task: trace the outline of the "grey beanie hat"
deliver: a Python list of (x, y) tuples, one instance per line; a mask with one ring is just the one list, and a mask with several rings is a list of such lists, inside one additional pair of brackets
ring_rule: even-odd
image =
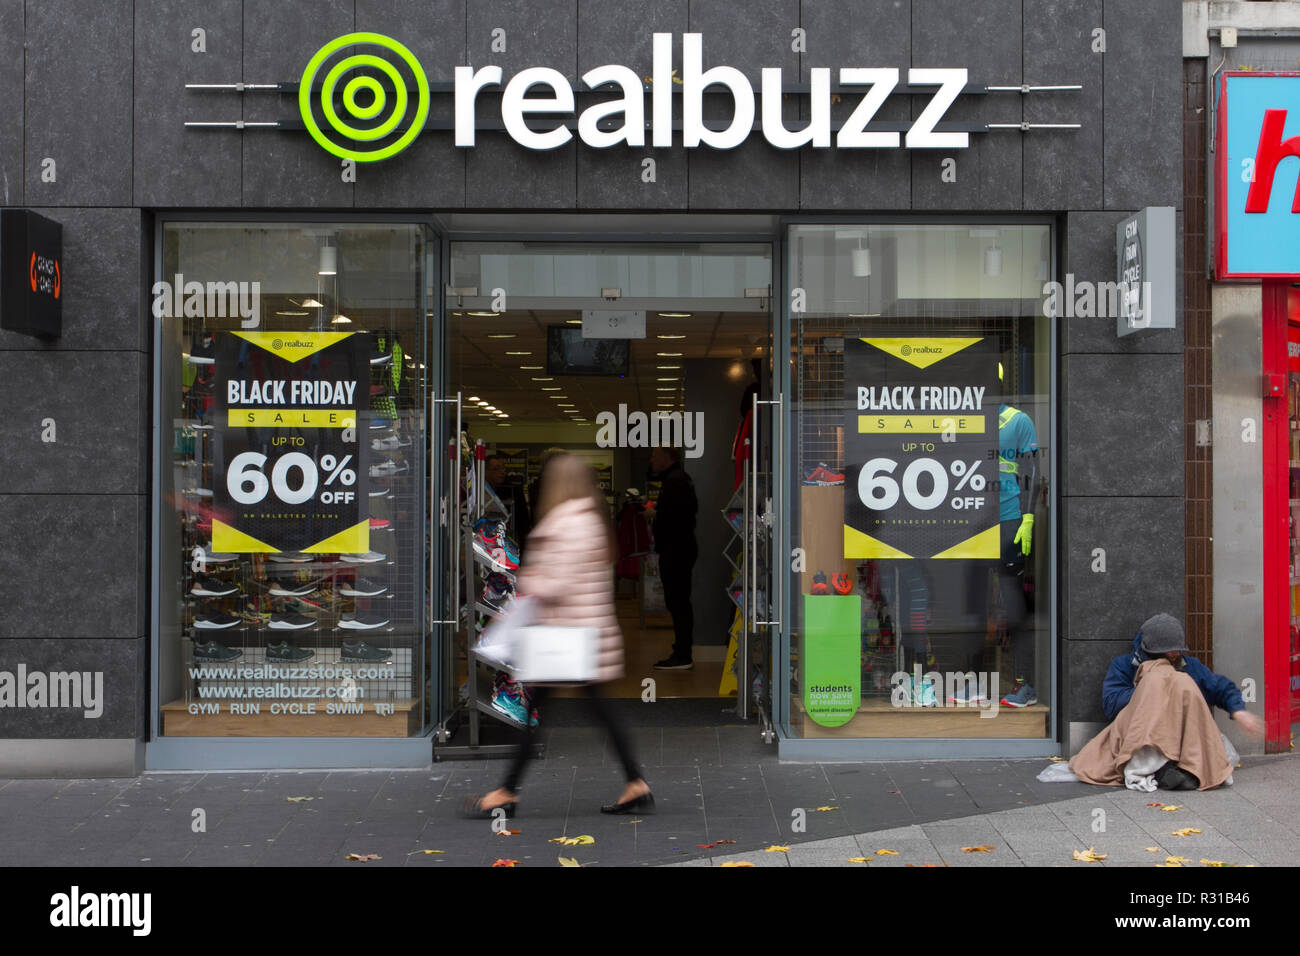
[(1150, 618), (1142, 624), (1140, 631), (1140, 648), (1149, 655), (1158, 655), (1174, 651), (1188, 652), (1184, 631), (1180, 622), (1169, 614), (1161, 613)]

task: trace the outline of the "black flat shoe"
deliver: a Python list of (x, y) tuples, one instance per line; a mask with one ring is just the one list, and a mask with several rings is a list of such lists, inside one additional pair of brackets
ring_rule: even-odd
[(515, 814), (518, 805), (518, 801), (511, 801), (489, 810), (482, 807), (482, 797), (465, 797), (459, 808), (459, 815), (464, 818), (475, 819), (493, 819), (497, 809), (504, 810), (507, 818), (512, 818)]
[(600, 809), (602, 813), (611, 814), (654, 813), (654, 801), (652, 793), (648, 792), (629, 801), (616, 803), (608, 805), (603, 805)]

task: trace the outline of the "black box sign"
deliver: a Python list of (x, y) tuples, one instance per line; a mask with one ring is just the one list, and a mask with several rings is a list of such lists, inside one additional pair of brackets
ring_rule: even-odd
[(28, 210), (0, 210), (0, 328), (18, 333), (57, 338), (62, 333), (62, 228), (60, 224)]

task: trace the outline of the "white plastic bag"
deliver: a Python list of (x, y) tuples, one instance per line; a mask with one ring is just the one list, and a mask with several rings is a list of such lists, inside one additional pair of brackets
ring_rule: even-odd
[(1070, 770), (1068, 762), (1053, 762), (1039, 774), (1036, 779), (1040, 782), (1050, 783), (1067, 782), (1078, 782), (1076, 775)]
[(508, 609), (494, 619), (483, 632), (475, 649), (478, 657), (515, 677), (516, 663), (519, 659), (519, 649), (523, 629), (532, 625), (536, 615), (536, 605), (531, 597), (518, 597), (508, 605)]

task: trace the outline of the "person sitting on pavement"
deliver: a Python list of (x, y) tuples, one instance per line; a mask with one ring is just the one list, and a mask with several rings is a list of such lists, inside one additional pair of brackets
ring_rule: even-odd
[(1229, 678), (1212, 672), (1196, 658), (1189, 655), (1182, 626), (1176, 618), (1162, 612), (1146, 620), (1134, 639), (1132, 652), (1114, 658), (1103, 682), (1103, 709), (1110, 724), (1070, 761), (1070, 770), (1083, 782), (1142, 790), (1167, 789), (1211, 789), (1229, 781), (1232, 770), (1221, 735), (1210, 711), (1214, 705), (1224, 709), (1247, 734), (1263, 736), (1263, 720), (1247, 711), (1239, 690)]

